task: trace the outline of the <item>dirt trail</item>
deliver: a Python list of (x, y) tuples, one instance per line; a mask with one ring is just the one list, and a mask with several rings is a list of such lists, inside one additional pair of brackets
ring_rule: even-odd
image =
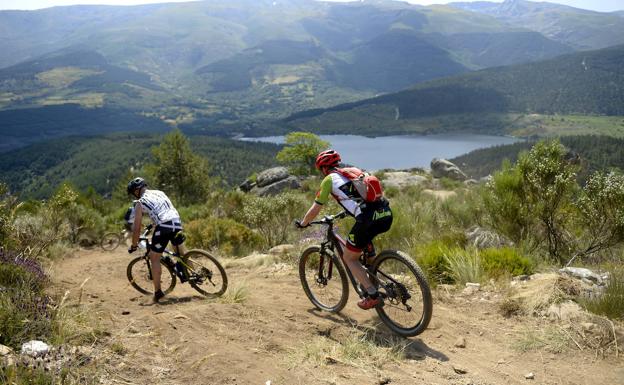
[[(103, 363), (104, 382), (112, 384), (256, 384), (260, 385), (303, 384), (484, 384), (578, 384), (589, 385), (624, 384), (624, 360), (596, 358), (592, 352), (571, 351), (559, 354), (540, 351), (529, 353), (517, 353), (510, 345), (528, 328), (540, 328), (545, 321), (534, 319), (506, 319), (499, 315), (491, 301), (474, 297), (470, 299), (453, 298), (435, 302), (433, 319), (429, 329), (420, 336), (407, 340), (395, 337), (382, 325), (374, 312), (363, 312), (355, 306), (353, 292), (347, 306), (339, 316), (316, 311), (303, 293), (295, 270), (284, 266), (249, 269), (227, 269), (231, 289), (243, 284), (251, 290), (245, 303), (226, 303), (222, 300), (204, 300), (187, 285), (178, 285), (165, 303), (156, 305), (133, 289), (126, 280), (125, 270), (130, 257), (123, 249), (112, 252), (82, 251), (54, 265), (52, 274), (57, 285), (77, 298), (80, 286), (86, 278), (81, 297), (105, 329), (112, 333), (109, 343), (124, 347), (127, 352)], [(320, 363), (301, 352), (312, 352), (315, 345), (333, 346), (368, 330), (381, 349), (389, 341), (406, 345), (405, 358), (378, 366), (362, 367), (359, 360), (348, 361), (322, 356)], [(466, 348), (454, 347), (459, 337), (466, 339)], [(529, 371), (535, 374), (535, 380), (524, 379)], [(466, 373), (460, 374), (454, 369), (464, 369)]]

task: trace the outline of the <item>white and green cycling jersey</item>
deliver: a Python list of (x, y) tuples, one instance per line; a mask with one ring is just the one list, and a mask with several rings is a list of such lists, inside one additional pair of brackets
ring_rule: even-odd
[(343, 208), (355, 217), (361, 214), (361, 208), (360, 206), (361, 200), (357, 191), (350, 180), (344, 176), (335, 172), (332, 172), (325, 177), (321, 183), (320, 188), (316, 195), (315, 202), (322, 205), (327, 203), (331, 194)]

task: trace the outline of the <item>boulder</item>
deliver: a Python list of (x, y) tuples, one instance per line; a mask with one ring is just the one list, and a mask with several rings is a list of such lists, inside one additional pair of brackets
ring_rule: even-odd
[(12, 349), (9, 347), (0, 344), (0, 356), (4, 356), (12, 353)]
[(256, 187), (256, 183), (249, 179), (239, 185), (239, 189), (244, 192), (249, 192), (255, 185)]
[(384, 173), (383, 185), (386, 187), (391, 187), (402, 188), (410, 186), (417, 186), (423, 184), (427, 182), (427, 177), (420, 175), (415, 175), (409, 172), (401, 171), (394, 172), (388, 172)]
[(576, 303), (572, 301), (564, 301), (566, 302), (552, 304), (547, 311), (547, 316), (552, 319), (556, 320), (569, 321), (583, 317), (583, 311), (581, 307)]
[(259, 196), (269, 196), (276, 195), (287, 189), (297, 189), (301, 187), (301, 185), (297, 177), (291, 176), (284, 179), (263, 187), (256, 187), (251, 190), (251, 192)]
[(590, 270), (585, 268), (573, 267), (566, 267), (559, 270), (560, 273), (569, 275), (575, 278), (580, 279), (589, 284), (593, 284), (603, 285), (604, 281), (603, 277), (594, 272)]
[(295, 250), (294, 246), (290, 244), (281, 244), (283, 245), (278, 245), (274, 247), (269, 250), (269, 254), (285, 256), (293, 254)]
[(264, 187), (285, 179), (289, 177), (289, 173), (286, 167), (275, 167), (273, 168), (267, 169), (259, 173), (256, 180), (257, 187)]
[(440, 178), (444, 177), (449, 178), (454, 180), (463, 181), (469, 178), (456, 166), (456, 165), (446, 159), (434, 158), (431, 162), (431, 171), (434, 178)]
[(476, 226), (466, 231), (465, 234), (467, 241), (475, 247), (480, 249), (491, 248), (498, 248), (506, 246), (510, 246), (514, 244), (505, 238), (489, 230)]
[(31, 340), (31, 341), (24, 343), (21, 348), (21, 354), (26, 355), (32, 357), (41, 357), (47, 355), (50, 350), (50, 346), (45, 343), (41, 341), (35, 340)]

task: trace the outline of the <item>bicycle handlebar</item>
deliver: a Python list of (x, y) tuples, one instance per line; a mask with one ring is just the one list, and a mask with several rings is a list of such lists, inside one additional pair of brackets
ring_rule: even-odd
[(331, 224), (337, 219), (341, 219), (347, 216), (348, 215), (347, 211), (343, 211), (338, 214), (324, 216), (323, 219), (315, 221), (311, 221), (308, 225), (319, 224)]

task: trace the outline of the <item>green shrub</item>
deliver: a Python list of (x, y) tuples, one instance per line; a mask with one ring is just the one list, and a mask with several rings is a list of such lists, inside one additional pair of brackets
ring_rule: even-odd
[(441, 284), (448, 284), (453, 283), (453, 279), (451, 277), (448, 265), (445, 259), (444, 255), (449, 252), (450, 248), (447, 244), (440, 240), (436, 240), (427, 244), (417, 247), (415, 253), (418, 257), (417, 262), (427, 275), (430, 282)]
[(606, 288), (602, 295), (592, 298), (583, 300), (582, 303), (587, 310), (595, 314), (603, 315), (609, 318), (624, 320), (624, 268), (620, 268), (612, 271)]
[(242, 256), (258, 247), (262, 242), (260, 236), (244, 225), (228, 218), (209, 218), (205, 219), (192, 221), (185, 226), (185, 232), (188, 238), (188, 246), (206, 249), (216, 248), (228, 255)]
[(504, 275), (518, 276), (519, 275), (529, 275), (533, 273), (533, 264), (528, 258), (523, 256), (514, 248), (505, 247), (503, 248), (492, 248), (484, 249), (479, 252), (483, 267), (490, 277), (498, 277)]
[(293, 226), (294, 220), (302, 217), (307, 207), (311, 202), (306, 200), (299, 194), (292, 192), (289, 192), (270, 197), (246, 196), (243, 208), (235, 213), (235, 218), (240, 222), (245, 224), (259, 233), (262, 237), (266, 247), (272, 247), (286, 242), (290, 239), (289, 235), (295, 231)]
[(4, 384), (31, 385), (48, 385), (63, 384), (65, 375), (58, 378), (53, 374), (43, 370), (44, 369), (34, 369), (22, 366), (5, 366), (0, 368), (0, 383)]
[(13, 264), (3, 263), (0, 266), (0, 287), (7, 289), (20, 289), (27, 288), (31, 291), (39, 293), (42, 290), (43, 282), (39, 281), (29, 272), (22, 267)]
[(470, 282), (480, 283), (485, 276), (484, 271), (478, 251), (472, 248), (468, 249), (453, 248), (448, 250), (444, 255), (445, 262), (448, 267), (449, 273), (454, 282), (461, 285)]

